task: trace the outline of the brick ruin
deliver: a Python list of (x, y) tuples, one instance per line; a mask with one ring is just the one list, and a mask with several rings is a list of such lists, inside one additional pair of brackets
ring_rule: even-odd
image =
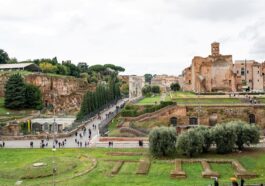
[(208, 57), (204, 57), (196, 56), (192, 59), (192, 65), (185, 69), (184, 70), (179, 80), (183, 90), (187, 91), (202, 92), (215, 92), (219, 91), (230, 92), (241, 91), (245, 90), (264, 91), (265, 89), (265, 63), (259, 63), (253, 60), (237, 60), (233, 63), (232, 55), (224, 55), (220, 54), (219, 43), (215, 42), (211, 44), (211, 53)]

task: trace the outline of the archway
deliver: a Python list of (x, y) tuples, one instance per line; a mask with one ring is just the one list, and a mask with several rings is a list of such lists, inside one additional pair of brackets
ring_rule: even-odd
[(177, 117), (171, 117), (170, 120), (170, 125), (174, 126), (175, 128), (177, 125)]
[(198, 118), (196, 117), (190, 117), (189, 120), (189, 125), (197, 125), (198, 123)]
[(253, 114), (249, 114), (249, 123), (252, 124), (256, 123), (255, 115)]

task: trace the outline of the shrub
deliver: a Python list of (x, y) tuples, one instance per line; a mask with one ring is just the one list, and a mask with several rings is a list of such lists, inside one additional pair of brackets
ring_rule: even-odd
[(225, 124), (220, 124), (211, 129), (213, 139), (216, 145), (216, 149), (217, 153), (223, 154), (227, 153), (232, 152), (233, 149), (235, 145), (237, 137), (234, 128), (233, 130), (233, 126)]
[(197, 133), (199, 133), (203, 136), (204, 140), (203, 148), (203, 152), (208, 152), (213, 142), (212, 134), (211, 133), (210, 129), (204, 126), (198, 126), (198, 127), (194, 129)]
[(245, 122), (241, 121), (237, 121), (233, 122), (227, 123), (232, 126), (235, 132), (236, 136), (236, 141), (235, 143), (237, 147), (239, 150), (243, 150), (244, 146), (244, 145), (257, 144), (259, 141), (260, 135), (259, 128), (254, 125), (250, 125)]
[(158, 86), (152, 86), (151, 89), (152, 89), (152, 93), (156, 94), (160, 94), (161, 90), (160, 92), (160, 87)]
[(181, 153), (186, 155), (189, 157), (191, 157), (195, 155), (195, 154), (199, 154), (203, 152), (204, 138), (202, 134), (203, 133), (198, 133), (195, 129), (191, 129), (187, 131), (182, 133), (178, 138), (177, 143), (177, 150)]
[(137, 115), (137, 111), (135, 110), (127, 110), (125, 109), (121, 111), (121, 115), (124, 117), (136, 117)]
[(155, 128), (150, 132), (149, 137), (149, 149), (152, 155), (158, 157), (165, 156), (169, 156), (174, 154), (176, 150), (176, 148), (175, 146), (177, 137), (176, 136), (176, 130), (173, 128), (161, 127), (159, 128)]
[(174, 91), (179, 91), (180, 90), (180, 86), (179, 83), (172, 83), (170, 86), (171, 90)]

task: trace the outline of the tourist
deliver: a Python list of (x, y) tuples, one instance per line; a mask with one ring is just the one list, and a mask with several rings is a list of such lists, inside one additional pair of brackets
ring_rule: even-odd
[(245, 181), (242, 177), (240, 181), (240, 186), (244, 186)]
[(236, 178), (235, 177), (233, 177), (231, 178), (230, 179), (232, 183), (232, 186), (239, 186)]
[(214, 186), (219, 186), (218, 178), (216, 176), (214, 179)]
[(33, 141), (30, 142), (30, 147), (33, 148)]

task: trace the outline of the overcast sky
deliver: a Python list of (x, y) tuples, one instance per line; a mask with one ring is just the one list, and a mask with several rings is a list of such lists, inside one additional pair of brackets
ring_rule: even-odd
[(244, 59), (254, 59), (261, 62), (265, 60), (265, 0), (0, 0), (0, 48), (4, 49), (11, 57), (15, 57), (19, 60), (42, 58), (50, 58), (57, 56), (59, 60), (72, 60), (73, 64), (85, 60), (89, 65), (111, 63), (127, 68), (125, 74), (142, 74), (149, 73), (178, 75), (186, 67), (190, 65), (194, 55), (205, 56), (210, 55), (210, 42), (217, 41), (221, 43), (221, 54), (233, 54), (233, 60)]

